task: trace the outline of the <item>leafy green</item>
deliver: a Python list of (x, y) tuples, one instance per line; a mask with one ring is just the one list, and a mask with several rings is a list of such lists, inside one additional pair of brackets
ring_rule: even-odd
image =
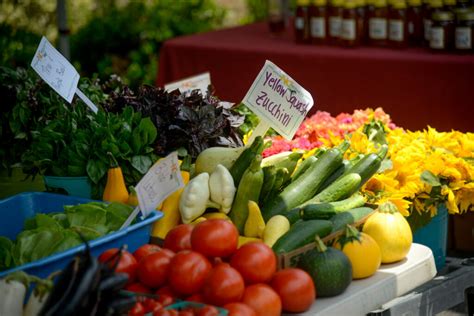
[(14, 243), (5, 237), (0, 236), (0, 271), (7, 269), (49, 256), (54, 253), (66, 250), (81, 244), (82, 242), (81, 236), (87, 240), (95, 239), (103, 236), (113, 231), (118, 230), (132, 212), (132, 207), (121, 203), (114, 202), (109, 204), (101, 202), (92, 202), (85, 204), (64, 206), (64, 213), (38, 213), (35, 217), (25, 220), (24, 230), (19, 234)]

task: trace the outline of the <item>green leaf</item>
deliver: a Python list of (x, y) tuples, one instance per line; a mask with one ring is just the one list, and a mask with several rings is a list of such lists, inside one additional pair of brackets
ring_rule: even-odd
[(13, 264), (12, 251), (13, 242), (9, 239), (5, 237), (1, 236), (0, 237), (0, 271), (5, 270), (11, 268)]
[(63, 238), (61, 242), (57, 247), (54, 252), (59, 252), (64, 251), (79, 245), (83, 243), (78, 233), (70, 229), (66, 229), (64, 230), (63, 231)]
[(441, 184), (439, 178), (436, 176), (431, 172), (427, 170), (423, 171), (420, 177), (421, 181), (433, 187), (442, 185)]
[(101, 160), (89, 160), (86, 168), (87, 174), (92, 181), (96, 184), (99, 182), (102, 177), (104, 177), (107, 172), (108, 168), (106, 164)]
[(137, 155), (139, 156), (133, 156), (131, 162), (132, 166), (141, 173), (144, 174), (148, 171), (152, 164), (152, 159), (151, 161), (150, 157), (142, 155)]
[(38, 213), (35, 217), (36, 224), (36, 228), (45, 228), (57, 230), (61, 230), (62, 226), (52, 217), (46, 214)]
[(50, 255), (54, 252), (56, 248), (61, 242), (63, 238), (61, 231), (57, 230), (52, 230), (46, 227), (41, 227), (36, 229), (21, 232), (17, 237), (17, 241), (12, 250), (14, 259), (16, 265), (21, 265)]
[(88, 227), (82, 226), (74, 226), (70, 228), (73, 231), (81, 235), (87, 240), (91, 240), (96, 239), (101, 237), (107, 233), (107, 228), (103, 225), (96, 225), (95, 228)]
[(128, 217), (133, 211), (133, 208), (129, 206), (122, 203), (112, 202), (107, 208), (107, 226), (110, 231), (116, 231), (120, 229), (120, 228)]

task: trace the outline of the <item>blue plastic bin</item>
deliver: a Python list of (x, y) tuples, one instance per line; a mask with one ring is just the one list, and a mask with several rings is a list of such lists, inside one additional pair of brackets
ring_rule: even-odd
[[(42, 213), (59, 212), (64, 211), (64, 205), (75, 205), (89, 202), (93, 200), (83, 198), (49, 193), (37, 192), (28, 192), (19, 194), (0, 201), (0, 236), (5, 236), (13, 240), (23, 229), (25, 219), (32, 217), (37, 213)], [(89, 242), (92, 254), (98, 256), (104, 251), (110, 248), (118, 248), (125, 244), (127, 245), (129, 251), (133, 252), (140, 246), (149, 242), (152, 223), (161, 218), (163, 214), (157, 211), (153, 211), (147, 218), (142, 220), (138, 218), (136, 223), (123, 230), (115, 232)], [(30, 274), (43, 278), (48, 276), (52, 272), (63, 269), (76, 254), (85, 249), (85, 245), (81, 245), (70, 249), (12, 269), (0, 272), (0, 278), (16, 270), (22, 270)]]

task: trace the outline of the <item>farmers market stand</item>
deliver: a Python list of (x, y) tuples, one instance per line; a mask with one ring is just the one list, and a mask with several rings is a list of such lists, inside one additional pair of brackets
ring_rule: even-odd
[(244, 96), (266, 59), (273, 61), (314, 96), (315, 102), (314, 111), (319, 110), (327, 111), (335, 115), (341, 112), (351, 112), (360, 106), (373, 107), (383, 106), (384, 110), (390, 114), (395, 123), (408, 129), (422, 129), (429, 125), (435, 128), (447, 131), (454, 129), (465, 132), (472, 131), (472, 107), (473, 103), (471, 92), (474, 81), (474, 55), (438, 54), (422, 48), (412, 48), (401, 50), (383, 48), (363, 47), (348, 49), (332, 46), (297, 45), (289, 31), (281, 37), (272, 37), (265, 22), (172, 39), (165, 42), (161, 50), (157, 83), (160, 87), (166, 83), (209, 71), (218, 96), (222, 100), (239, 102)]
[(370, 278), (353, 281), (346, 291), (341, 295), (330, 298), (317, 298), (311, 309), (299, 315), (428, 315), (435, 314), (464, 302), (464, 290), (474, 285), (474, 266), (461, 265), (460, 260), (451, 259), (455, 265), (448, 263), (446, 270), (436, 277), (436, 268), (431, 250), (425, 246), (418, 244), (413, 244), (411, 249), (405, 260), (394, 264), (384, 265)]

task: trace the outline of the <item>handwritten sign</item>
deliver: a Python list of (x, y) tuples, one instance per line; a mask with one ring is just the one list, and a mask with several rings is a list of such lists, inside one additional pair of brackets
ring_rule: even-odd
[(210, 73), (206, 72), (195, 76), (190, 77), (174, 82), (165, 85), (165, 90), (172, 91), (178, 88), (181, 92), (185, 92), (190, 90), (201, 89), (202, 94), (206, 94), (208, 86), (211, 84)]
[[(291, 140), (314, 103), (311, 94), (302, 87), (282, 70), (278, 66), (267, 60), (251, 87), (244, 98), (243, 103), (256, 113), (264, 124), (260, 125), (266, 127), (271, 126), (280, 134), (287, 139)], [(254, 134), (264, 133), (266, 129), (258, 126)]]
[(70, 63), (61, 53), (57, 51), (45, 37), (42, 38), (31, 63), (31, 67), (35, 70), (42, 79), (62, 97), (71, 104), (75, 93), (97, 114), (98, 109), (77, 87), (80, 76), (73, 66)]
[(177, 190), (183, 187), (184, 183), (181, 175), (177, 153), (173, 152), (166, 157), (156, 162), (149, 170), (140, 181), (135, 188), (137, 195), (141, 212), (145, 217), (170, 195)]

